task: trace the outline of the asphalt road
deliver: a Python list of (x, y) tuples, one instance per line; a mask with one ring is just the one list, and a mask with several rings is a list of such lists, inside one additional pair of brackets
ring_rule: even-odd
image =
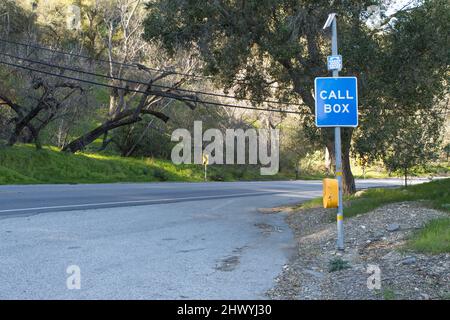
[[(273, 182), (185, 183), (138, 183), (96, 184), (4, 186), (0, 186), (0, 218), (19, 216), (47, 212), (122, 207), (208, 200), (217, 200), (233, 198), (265, 196), (294, 193), (296, 197), (308, 199), (320, 195), (322, 185), (321, 181), (278, 181)], [(398, 179), (368, 179), (357, 181), (357, 188), (366, 188), (380, 186), (397, 186), (403, 183)], [(422, 182), (424, 180), (418, 179), (412, 183)]]
[[(5, 186), (0, 186), (0, 299), (260, 299), (273, 284), (293, 249), (293, 235), (285, 223), (283, 214), (261, 214), (256, 209), (293, 203), (319, 196), (321, 192), (321, 181), (280, 182), (184, 183)], [(67, 267), (77, 265), (81, 272), (81, 289), (69, 290), (66, 285)], [(400, 185), (401, 180), (366, 180), (356, 182), (359, 188)]]

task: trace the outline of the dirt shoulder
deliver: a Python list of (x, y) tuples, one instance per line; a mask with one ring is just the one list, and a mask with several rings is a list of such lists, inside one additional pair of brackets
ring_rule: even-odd
[[(335, 248), (336, 226), (334, 220), (334, 211), (319, 208), (303, 210), (289, 213), (287, 220), (295, 235), (298, 247), (297, 253), (284, 268), (282, 274), (278, 277), (276, 286), (267, 293), (270, 298), (277, 299), (448, 299), (450, 295), (450, 254), (428, 255), (420, 254), (404, 249), (405, 242), (414, 230), (419, 229), (430, 220), (449, 215), (443, 212), (424, 207), (419, 202), (404, 202), (381, 207), (371, 212), (345, 220), (346, 249), (344, 253), (336, 252)], [(368, 289), (368, 265), (375, 265), (381, 272), (381, 289)], [(348, 262), (347, 269), (330, 272), (330, 261)]]

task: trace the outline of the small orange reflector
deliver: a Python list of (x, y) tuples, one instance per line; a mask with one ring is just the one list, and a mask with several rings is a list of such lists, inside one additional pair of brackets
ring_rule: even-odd
[(323, 179), (323, 204), (324, 208), (337, 208), (338, 206), (338, 180), (336, 179)]

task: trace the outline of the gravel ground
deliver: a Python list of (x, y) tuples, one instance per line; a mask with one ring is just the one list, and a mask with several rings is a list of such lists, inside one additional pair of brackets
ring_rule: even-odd
[[(430, 255), (419, 254), (402, 248), (407, 238), (414, 230), (419, 229), (429, 220), (445, 216), (446, 213), (425, 207), (416, 202), (404, 202), (385, 206), (368, 213), (344, 220), (347, 249), (343, 253), (335, 251), (336, 226), (334, 220), (334, 210), (326, 210), (321, 208), (290, 212), (287, 219), (289, 224), (294, 231), (298, 246), (297, 253), (283, 269), (275, 287), (268, 291), (268, 296), (273, 299), (448, 299), (450, 295), (450, 254)], [(368, 265), (376, 265), (381, 272), (381, 289), (368, 289), (368, 278), (372, 275), (368, 271)], [(348, 268), (332, 272), (329, 269), (331, 260), (348, 261)]]

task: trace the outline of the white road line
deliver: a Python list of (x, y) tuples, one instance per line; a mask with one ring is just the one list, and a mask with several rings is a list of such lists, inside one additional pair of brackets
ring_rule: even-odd
[(227, 195), (218, 195), (210, 196), (194, 197), (172, 198), (163, 199), (143, 200), (135, 200), (116, 202), (93, 203), (91, 204), (79, 204), (59, 206), (38, 207), (28, 208), (14, 209), (0, 210), (0, 213), (17, 212), (26, 211), (41, 210), (56, 209), (79, 208), (97, 206), (104, 206), (126, 204), (130, 204), (143, 203), (141, 204), (165, 201), (192, 200), (199, 200), (206, 199), (223, 198), (240, 196), (263, 195), (282, 193), (286, 192), (279, 192), (263, 192), (243, 193)]

